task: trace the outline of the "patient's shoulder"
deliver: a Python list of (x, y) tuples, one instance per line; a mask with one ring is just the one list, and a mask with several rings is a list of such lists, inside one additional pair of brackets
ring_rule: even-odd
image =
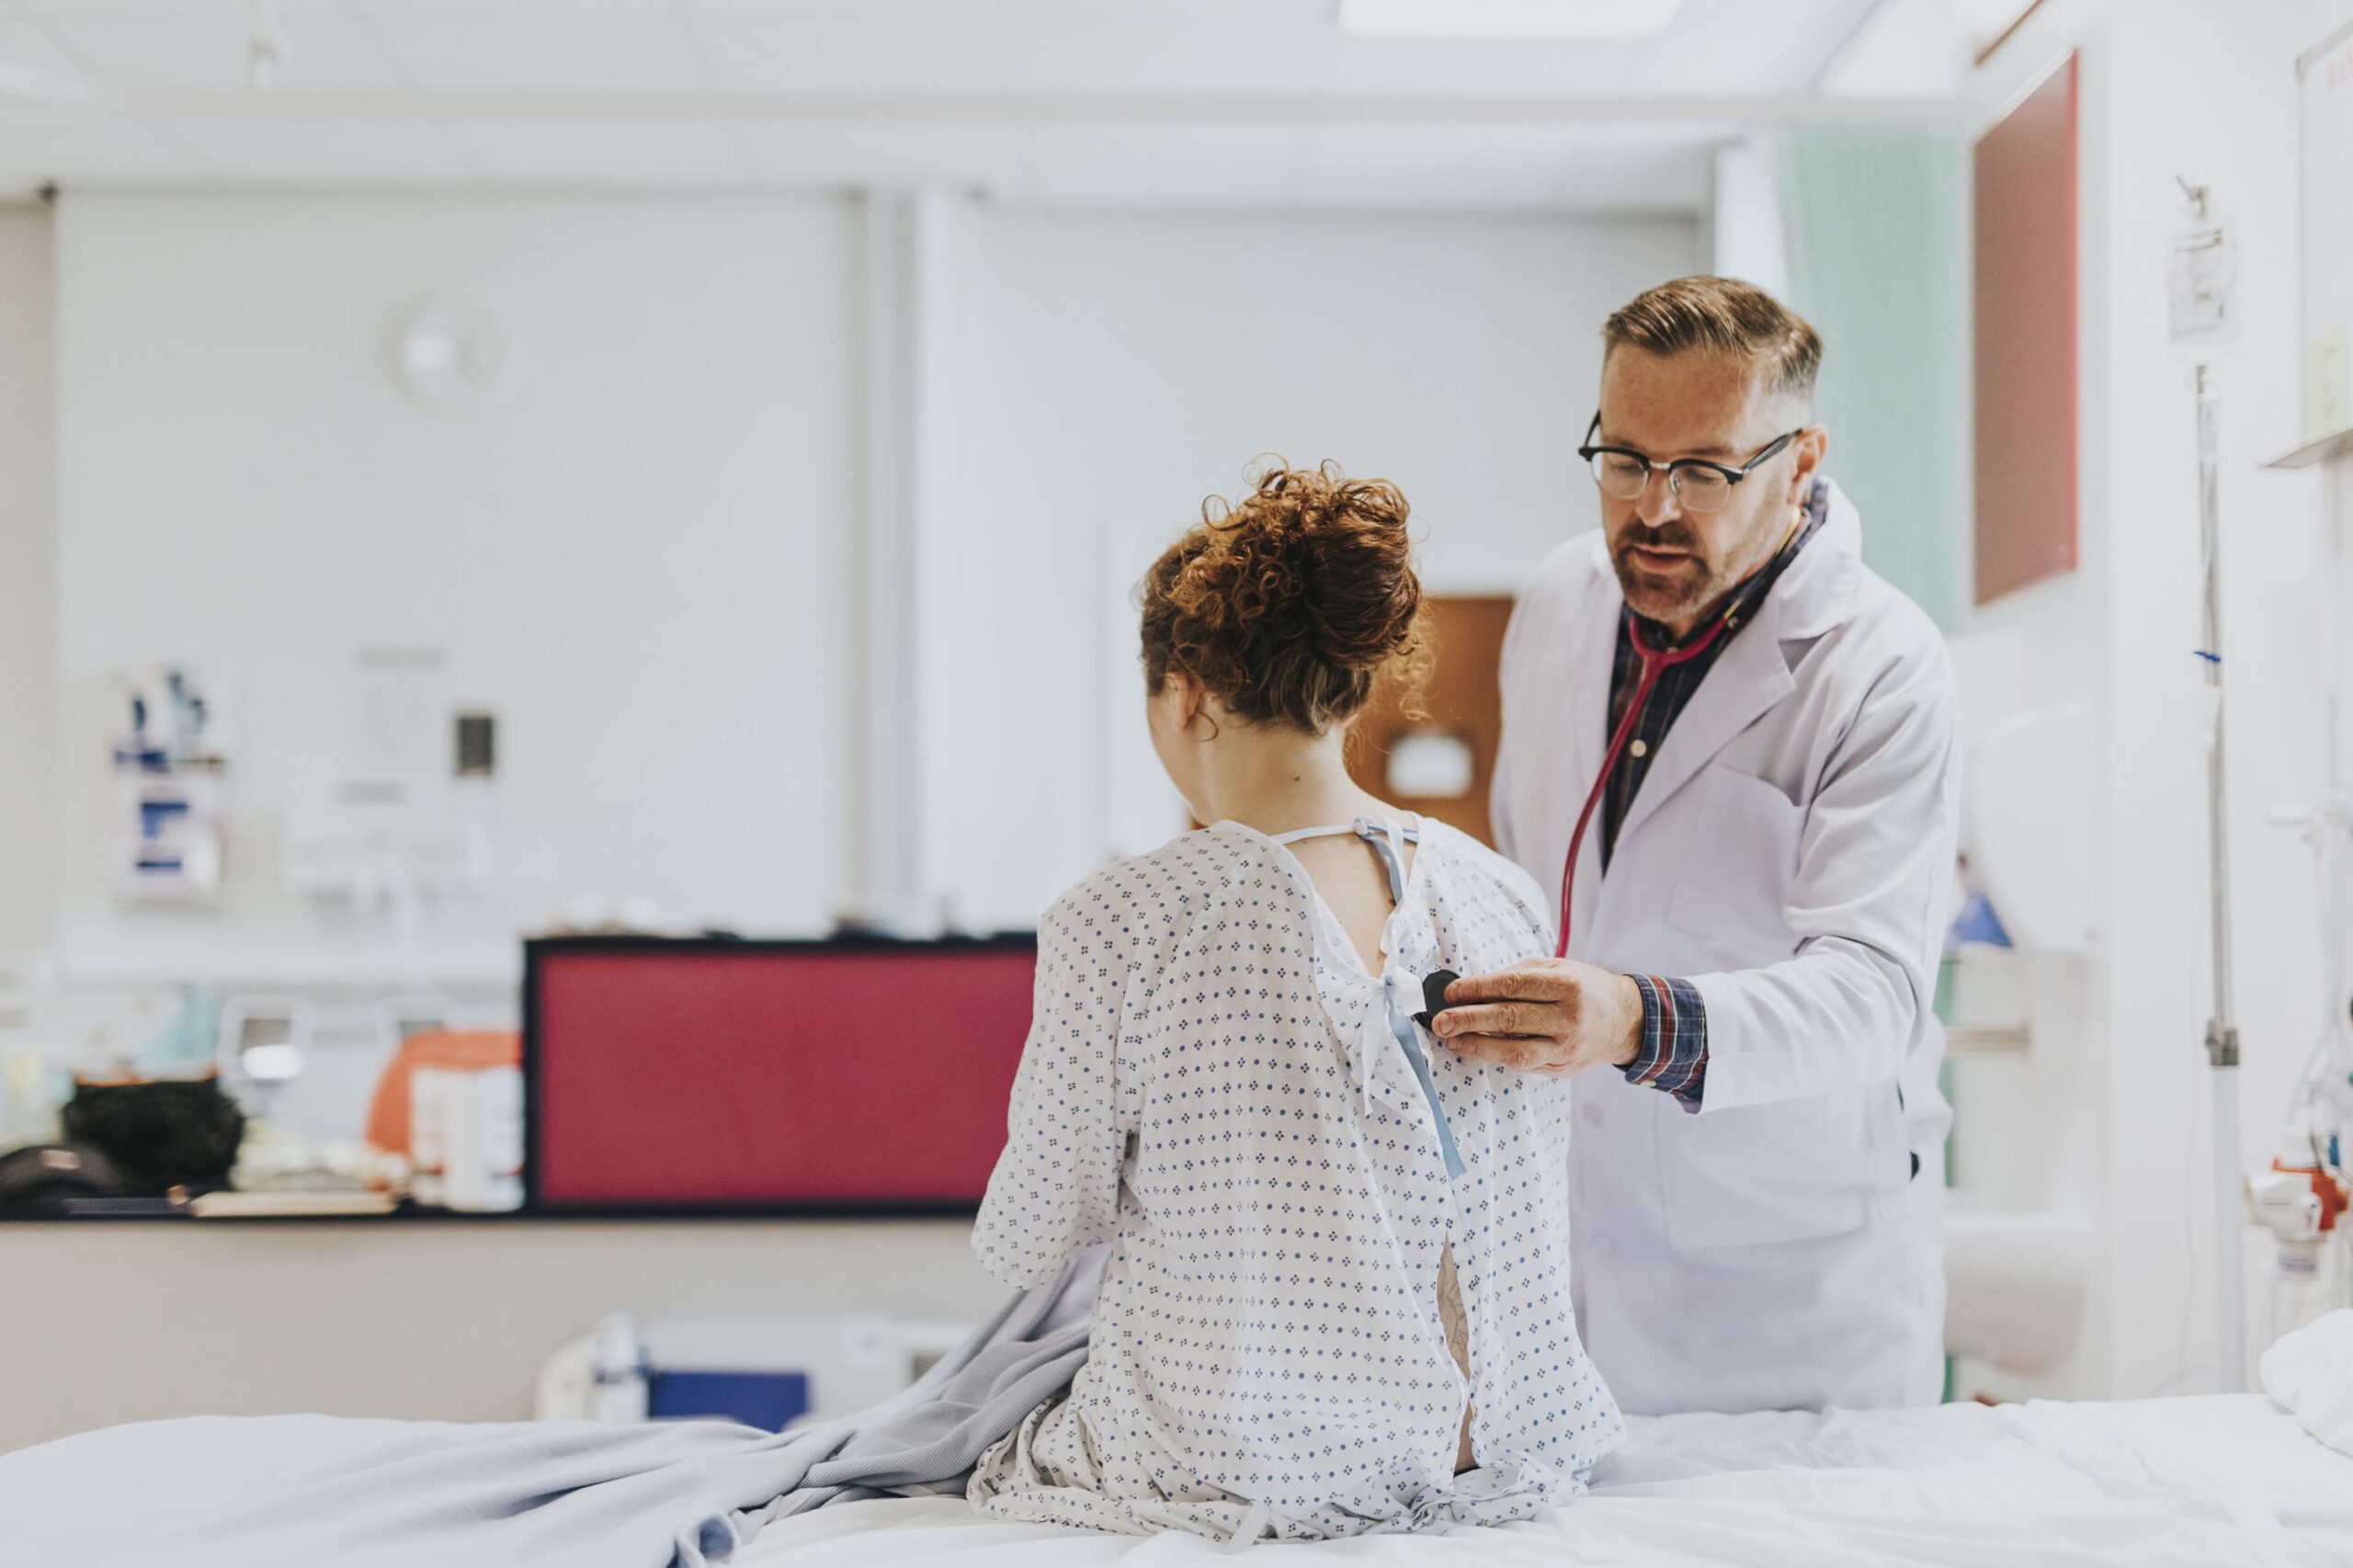
[(1482, 912), (1483, 924), (1498, 925), (1514, 945), (1549, 945), (1552, 918), (1550, 903), (1540, 885), (1523, 868), (1464, 832), (1426, 816), (1422, 824), (1423, 851), (1432, 855), (1431, 875), (1426, 881), (1432, 902), (1442, 909)]
[(1092, 952), (1113, 949), (1131, 960), (1162, 951), (1209, 919), (1231, 899), (1237, 883), (1248, 880), (1254, 846), (1232, 835), (1208, 829), (1188, 833), (1147, 853), (1110, 861), (1069, 889), (1051, 906), (1040, 923), (1040, 942), (1072, 944)]

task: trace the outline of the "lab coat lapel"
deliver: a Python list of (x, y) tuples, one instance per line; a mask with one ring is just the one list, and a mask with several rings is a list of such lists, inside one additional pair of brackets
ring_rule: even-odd
[(1824, 524), (1771, 588), (1753, 624), (1738, 631), (1668, 731), (1620, 827), (1621, 843), (1678, 790), (1711, 762), (1725, 745), (1796, 688), (1782, 642), (1817, 636), (1843, 619), (1851, 602), (1859, 559), (1859, 518), (1851, 502), (1832, 483)]
[(1578, 622), (1568, 636), (1569, 655), (1561, 683), (1568, 694), (1571, 719), (1570, 777), (1589, 779), (1599, 767), (1608, 742), (1610, 681), (1624, 600), (1605, 552), (1591, 602), (1582, 608)]
[(1779, 647), (1778, 609), (1770, 598), (1754, 624), (1743, 630), (1717, 660), (1668, 731), (1623, 818), (1619, 834), (1620, 843), (1631, 836), (1655, 810), (1713, 759), (1730, 741), (1796, 688)]
[[(1560, 821), (1555, 859), (1565, 854), (1585, 790), (1602, 767), (1609, 739), (1611, 675), (1625, 602), (1605, 552), (1596, 589), (1568, 637), (1569, 659), (1562, 676), (1569, 697), (1571, 732), (1566, 778), (1576, 780), (1578, 792), (1562, 797), (1566, 814)], [(1593, 929), (1597, 902), (1606, 890), (1601, 855), (1601, 833), (1588, 829), (1574, 873), (1572, 931), (1587, 934)], [(1581, 941), (1571, 944), (1573, 953), (1584, 946)], [(1558, 885), (1547, 890), (1557, 900)]]

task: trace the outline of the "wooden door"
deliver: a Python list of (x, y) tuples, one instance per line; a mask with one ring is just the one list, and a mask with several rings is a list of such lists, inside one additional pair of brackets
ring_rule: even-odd
[(1384, 676), (1349, 738), (1348, 759), (1351, 774), (1361, 787), (1399, 807), (1437, 818), (1492, 846), (1488, 801), (1501, 735), (1499, 670), (1503, 636), (1515, 601), (1510, 597), (1433, 596), (1424, 600), (1425, 625), (1434, 652), (1434, 666), (1421, 701), (1427, 717), (1409, 719), (1403, 710), (1396, 681)]

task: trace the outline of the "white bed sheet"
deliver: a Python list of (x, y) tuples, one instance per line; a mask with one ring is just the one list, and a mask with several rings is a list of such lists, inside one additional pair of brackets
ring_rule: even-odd
[[(2260, 1396), (2211, 1396), (2124, 1403), (2056, 1403), (1818, 1415), (1689, 1415), (1633, 1421), (1630, 1445), (1604, 1464), (1589, 1497), (1510, 1528), (1261, 1547), (1282, 1561), (1429, 1565), (1738, 1564), (1752, 1568), (2117, 1563), (2232, 1568), (2353, 1564), (2353, 1458), (2324, 1447), (2279, 1404)], [(1141, 1538), (982, 1520), (953, 1497), (858, 1503), (776, 1522), (737, 1555), (738, 1568), (887, 1568), (915, 1562), (961, 1568), (1147, 1568), (1217, 1559), (1213, 1544), (1189, 1534)]]

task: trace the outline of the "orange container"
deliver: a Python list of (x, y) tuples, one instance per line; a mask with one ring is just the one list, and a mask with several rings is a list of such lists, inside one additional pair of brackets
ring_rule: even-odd
[(411, 1078), (419, 1068), (464, 1071), (521, 1064), (521, 1035), (512, 1031), (467, 1031), (428, 1030), (411, 1037), (404, 1043), (379, 1080), (370, 1106), (366, 1129), (366, 1140), (380, 1150), (411, 1155)]

